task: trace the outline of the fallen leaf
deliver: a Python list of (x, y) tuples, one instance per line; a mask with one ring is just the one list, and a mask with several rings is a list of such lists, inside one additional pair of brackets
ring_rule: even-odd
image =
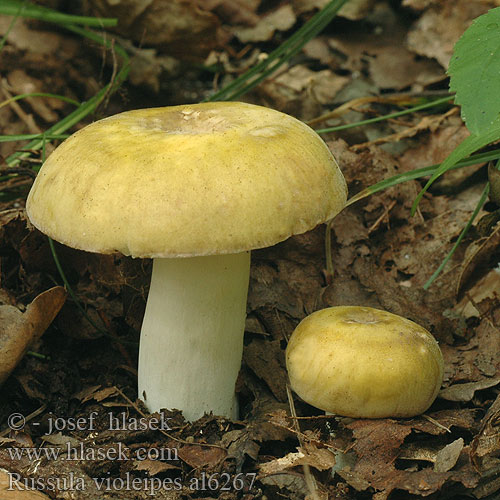
[(436, 2), (422, 14), (408, 35), (408, 45), (411, 50), (421, 55), (436, 59), (444, 68), (448, 67), (454, 45), (473, 19), (487, 12), (491, 6), (486, 2), (472, 2), (468, 0), (459, 0), (452, 2)]
[(273, 341), (254, 339), (249, 345), (244, 347), (244, 361), (257, 376), (265, 381), (272, 392), (277, 399), (282, 402), (287, 401), (286, 390), (287, 377), (286, 373), (285, 364), (284, 353), (279, 340)]
[(357, 460), (353, 466), (345, 468), (336, 472), (354, 488), (363, 491), (367, 489), (367, 484), (377, 491), (373, 498), (377, 500), (385, 500), (395, 490), (404, 490), (413, 495), (426, 496), (441, 489), (447, 480), (453, 480), (464, 481), (476, 485), (479, 479), (478, 475), (470, 471), (467, 464), (464, 471), (435, 472), (430, 466), (417, 471), (396, 469), (395, 463), (399, 456), (402, 444), (412, 431), (413, 422), (397, 421), (390, 419), (381, 420), (357, 420), (344, 424), (346, 429), (351, 430), (354, 441), (349, 449), (357, 454)]
[(460, 438), (442, 448), (437, 454), (435, 459), (434, 468), (434, 472), (446, 472), (452, 469), (456, 464), (458, 459), (461, 452), (464, 447), (464, 442), (463, 438)]
[(203, 3), (195, 0), (171, 0), (167, 2), (160, 0), (115, 0), (111, 2), (104, 0), (92, 0), (88, 2), (91, 14), (106, 17), (114, 17), (118, 19), (118, 32), (128, 39), (132, 39), (142, 45), (168, 47), (170, 53), (182, 59), (195, 59), (204, 57), (219, 44), (224, 35), (220, 28), (220, 22), (217, 16), (204, 9)]
[[(458, 299), (462, 297), (465, 290), (471, 287), (474, 282), (483, 277), (490, 270), (494, 269), (498, 264), (500, 260), (500, 224), (497, 224), (495, 230), (487, 237), (482, 238), (472, 243), (468, 249), (466, 259), (462, 268), (457, 285), (457, 293)], [(499, 296), (500, 294), (500, 289), (497, 289)], [(498, 271), (494, 271), (499, 275)]]
[[(374, 0), (350, 0), (347, 4), (343, 5), (339, 11), (338, 15), (346, 18), (350, 20), (358, 20), (364, 18), (370, 11), (374, 3)], [(329, 0), (293, 0), (293, 6), (295, 11), (299, 14), (317, 9), (321, 9), (329, 3)]]
[(22, 482), (21, 475), (12, 473), (0, 468), (0, 498), (3, 500), (50, 500), (48, 496), (38, 491), (25, 488)]
[(214, 468), (226, 458), (227, 453), (224, 449), (217, 447), (207, 447), (196, 445), (187, 445), (177, 449), (178, 455), (180, 459), (192, 467), (197, 469), (203, 467), (209, 467), (210, 469)]
[(50, 289), (37, 296), (27, 308), (24, 314), (16, 307), (8, 305), (0, 306), (0, 384), (3, 383), (20, 361), (31, 344), (43, 334), (60, 310), (66, 299), (66, 290), (59, 286)]
[(259, 20), (255, 26), (251, 27), (245, 27), (233, 28), (233, 32), (239, 39), (243, 43), (251, 42), (266, 41), (270, 40), (276, 31), (285, 31), (289, 29), (295, 24), (296, 20), (295, 13), (290, 5), (283, 5), (274, 11), (266, 15)]
[(311, 443), (307, 443), (297, 452), (288, 453), (286, 456), (264, 463), (260, 465), (260, 473), (264, 475), (271, 475), (296, 466), (308, 465), (318, 470), (324, 470), (331, 469), (335, 464), (335, 458), (334, 453), (325, 448), (319, 448)]
[(443, 399), (450, 401), (457, 401), (466, 402), (472, 400), (476, 391), (494, 387), (500, 383), (500, 378), (495, 378), (493, 379), (485, 379), (475, 382), (452, 385), (440, 391), (438, 396)]
[(111, 397), (118, 395), (119, 393), (118, 389), (114, 386), (101, 389), (100, 385), (89, 387), (83, 389), (71, 397), (79, 400), (83, 403), (93, 400), (100, 402)]
[(75, 438), (62, 434), (62, 432), (58, 432), (52, 434), (43, 436), (43, 441), (52, 445), (57, 446), (64, 449), (68, 449), (70, 447), (74, 449), (78, 448), (81, 444), (83, 442)]
[(17, 19), (15, 24), (11, 27), (11, 18), (7, 16), (0, 16), (0, 35), (7, 36), (7, 41), (21, 50), (28, 50), (44, 54), (46, 55), (56, 53), (60, 47), (62, 40), (57, 34), (45, 31), (38, 31), (29, 26), (27, 21), (23, 19)]
[(483, 420), (481, 428), (479, 432), (474, 438), (471, 447), (471, 455), (473, 463), (479, 468), (483, 470), (487, 469), (492, 465), (498, 467), (500, 460), (491, 460), (500, 455), (500, 396), (499, 394), (488, 410)]
[(166, 462), (162, 462), (157, 460), (144, 459), (146, 460), (138, 460), (133, 462), (133, 468), (136, 470), (146, 471), (151, 477), (165, 471), (175, 469), (180, 469), (176, 466)]

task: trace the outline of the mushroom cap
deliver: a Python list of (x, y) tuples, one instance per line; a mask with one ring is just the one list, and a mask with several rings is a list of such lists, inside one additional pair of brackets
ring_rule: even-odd
[(394, 314), (369, 307), (341, 306), (323, 309), (308, 316), (298, 325), (291, 337), (286, 350), (286, 362), (292, 389), (306, 402), (320, 409), (343, 416), (361, 418), (410, 417), (423, 413), (432, 403), (436, 397), (443, 379), (443, 358), (437, 342), (431, 334), (418, 324)]
[(336, 162), (325, 143), (311, 128), (291, 116), (260, 106), (234, 102), (218, 102), (128, 111), (92, 123), (65, 140), (50, 156), (42, 167), (28, 196), (26, 209), (30, 220), (37, 228), (54, 239), (74, 248), (101, 253), (119, 252), (136, 257), (182, 257), (234, 253), (273, 245), (295, 234), (300, 234), (333, 217), (344, 207), (347, 195), (346, 183)]

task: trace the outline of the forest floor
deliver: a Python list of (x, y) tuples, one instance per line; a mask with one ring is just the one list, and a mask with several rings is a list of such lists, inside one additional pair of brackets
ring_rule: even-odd
[[(332, 228), (333, 279), (325, 270), (325, 225), (266, 249), (253, 251), (243, 363), (237, 385), (241, 418), (236, 421), (209, 416), (188, 424), (178, 411), (167, 412), (168, 430), (156, 430), (136, 392), (139, 335), (151, 271), (151, 261), (86, 253), (55, 244), (56, 252), (78, 304), (66, 293), (46, 237), (29, 224), (23, 207), (37, 167), (60, 141), (48, 140), (42, 149), (31, 149), (14, 168), (6, 162), (14, 152), (26, 150), (26, 142), (0, 142), (0, 355), (5, 338), (30, 338), (29, 352), (15, 366), (0, 371), (0, 498), (116, 499), (267, 499), (431, 499), (500, 498), (500, 283), (499, 270), (500, 227), (492, 201), (482, 207), (465, 239), (428, 290), (424, 285), (450, 251), (476, 207), (487, 180), (487, 164), (476, 164), (446, 173), (424, 196), (414, 217), (410, 216), (411, 205), (427, 178), (408, 181), (354, 202), (335, 219)], [(448, 95), (447, 67), (455, 42), (476, 17), (499, 5), (496, 0), (351, 1), (324, 31), (281, 68), (240, 99), (284, 111), (320, 129), (377, 117)], [(318, 0), (271, 1), (259, 0), (86, 1), (81, 3), (50, 0), (38, 3), (73, 14), (119, 18), (118, 28), (107, 30), (107, 38), (122, 46), (130, 56), (130, 77), (91, 114), (68, 131), (72, 132), (97, 119), (129, 109), (199, 102), (265, 57), (327, 2)], [(442, 390), (426, 414), (409, 419), (351, 419), (326, 415), (295, 397), (292, 403), (299, 418), (292, 418), (284, 356), (287, 340), (300, 320), (317, 309), (339, 305), (361, 305), (379, 308), (407, 317), (428, 329), (438, 340), (446, 363)], [(117, 54), (55, 24), (0, 15), (0, 37), (7, 35), (0, 56), (0, 125), (3, 135), (40, 134), (72, 112), (73, 105), (55, 98), (35, 97), (6, 102), (13, 96), (35, 92), (60, 94), (80, 102), (89, 100), (116, 75)], [(469, 133), (451, 99), (447, 104), (379, 122), (322, 134), (344, 173), (352, 196), (384, 179), (441, 162)], [(110, 429), (110, 416), (149, 424)], [(18, 493), (20, 484), (37, 490), (37, 494)], [(36, 458), (25, 450), (50, 450)], [(323, 116), (343, 105), (334, 116)], [(81, 310), (99, 327), (97, 331)]]

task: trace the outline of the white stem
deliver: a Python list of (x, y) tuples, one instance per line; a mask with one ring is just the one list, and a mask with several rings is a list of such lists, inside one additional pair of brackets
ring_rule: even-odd
[(211, 411), (216, 415), (237, 418), (237, 409), (234, 392), (236, 379), (241, 365), (250, 263), (250, 252), (235, 254), (188, 258), (158, 258), (154, 260), (151, 285), (141, 332), (138, 379), (139, 387), (139, 397), (143, 399), (150, 411), (157, 411), (162, 408), (182, 410), (186, 420), (194, 420)]

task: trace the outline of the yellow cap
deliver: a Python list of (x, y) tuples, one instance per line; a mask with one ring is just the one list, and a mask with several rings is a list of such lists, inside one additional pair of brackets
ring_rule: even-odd
[(316, 407), (338, 415), (359, 418), (410, 417), (424, 412), (436, 398), (443, 379), (443, 358), (439, 347), (433, 336), (418, 324), (394, 314), (369, 307), (351, 306), (338, 306), (324, 309), (313, 313), (300, 322), (291, 337), (286, 350), (286, 363), (292, 389), (306, 402)]
[(28, 197), (26, 209), (31, 222), (40, 230), (54, 239), (74, 248), (101, 253), (119, 252), (136, 257), (181, 257), (233, 253), (270, 246), (295, 234), (302, 233), (333, 217), (344, 207), (347, 195), (345, 180), (327, 146), (315, 132), (297, 119), (271, 109), (237, 102), (218, 102), (138, 110), (121, 113), (96, 122), (75, 133), (58, 147), (43, 165)]

